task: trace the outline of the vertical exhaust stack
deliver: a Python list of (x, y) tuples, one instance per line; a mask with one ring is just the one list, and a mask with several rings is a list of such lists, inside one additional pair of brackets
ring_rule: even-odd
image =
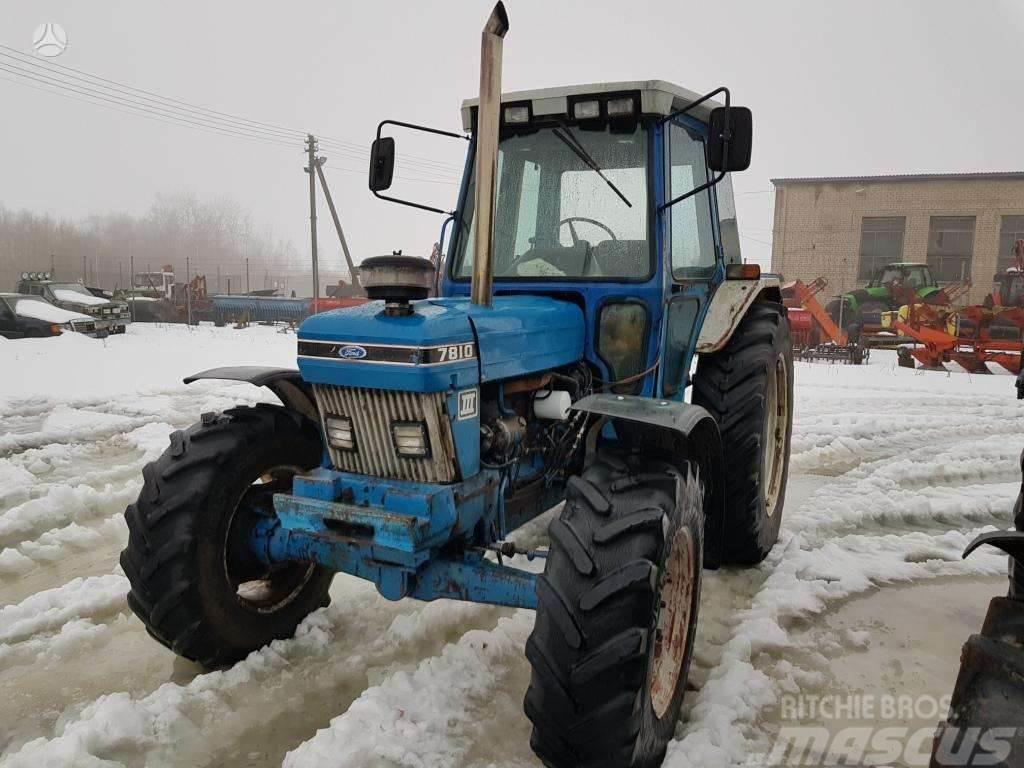
[(509, 28), (507, 13), (502, 2), (497, 2), (482, 31), (479, 102), (478, 109), (475, 164), (475, 196), (474, 207), (476, 218), (471, 300), (475, 305), (490, 306), (492, 297), (493, 261), (493, 237), (496, 195), (497, 152), (499, 136), (503, 39)]

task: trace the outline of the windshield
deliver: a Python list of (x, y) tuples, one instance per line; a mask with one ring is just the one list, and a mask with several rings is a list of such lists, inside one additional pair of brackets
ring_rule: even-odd
[[(647, 165), (647, 133), (640, 125), (631, 132), (612, 132), (608, 129), (583, 131), (573, 126), (560, 125), (503, 137), (499, 144), (494, 245), (494, 278), (558, 279), (587, 277), (644, 278), (650, 273), (650, 250), (648, 242)], [(452, 276), (463, 279), (471, 275), (476, 217), (473, 208), (474, 188), (471, 180), (467, 196), (463, 230), (458, 241)]]
[(49, 286), (52, 291), (60, 290), (73, 291), (91, 297), (92, 295), (84, 286), (78, 283), (53, 283)]

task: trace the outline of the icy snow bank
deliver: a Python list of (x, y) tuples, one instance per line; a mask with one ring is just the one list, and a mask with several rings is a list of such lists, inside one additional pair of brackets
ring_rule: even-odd
[[(106, 694), (58, 722), (53, 738), (38, 738), (23, 745), (17, 752), (5, 756), (4, 768), (36, 768), (40, 766), (107, 766), (115, 753), (119, 763), (160, 766), (220, 764), (216, 750), (232, 746), (232, 738), (243, 744), (251, 742), (253, 717), (272, 718), (278, 707), (302, 706), (312, 685), (302, 671), (312, 669), (318, 680), (334, 681), (346, 675), (362, 676), (367, 668), (389, 666), (400, 653), (415, 654), (439, 640), (461, 632), (467, 622), (495, 614), (494, 608), (458, 603), (390, 603), (382, 601), (372, 588), (351, 580), (334, 585), (344, 590), (343, 599), (306, 617), (291, 640), (275, 641), (229, 669), (199, 675), (186, 684), (166, 683), (144, 697), (136, 698), (125, 692)], [(82, 624), (70, 634), (91, 639), (90, 628)], [(413, 616), (400, 620), (393, 618), (396, 611), (407, 611), (415, 605)]]
[(917, 534), (872, 536), (856, 535), (838, 538), (816, 549), (802, 549), (802, 537), (786, 532), (760, 570), (768, 575), (748, 610), (742, 612), (717, 666), (697, 695), (688, 720), (682, 726), (681, 737), (670, 743), (665, 768), (722, 768), (743, 763), (757, 745), (748, 738), (747, 726), (760, 710), (776, 702), (784, 684), (754, 666), (753, 659), (758, 652), (790, 645), (791, 638), (785, 627), (787, 621), (820, 614), (832, 603), (883, 584), (957, 575), (998, 575), (1006, 572), (1006, 557), (989, 551), (979, 551), (968, 561), (961, 560), (960, 553), (968, 542), (989, 527), (965, 533), (953, 531), (938, 535)]
[(129, 589), (128, 581), (123, 575), (108, 575), (74, 579), (63, 586), (37, 593), (16, 604), (0, 608), (0, 643), (12, 643), (42, 632), (52, 632), (68, 621), (78, 618), (107, 615), (121, 611), (126, 607), (125, 597)]
[(493, 705), (494, 686), (508, 666), (521, 663), (524, 645), (534, 623), (534, 612), (522, 610), (500, 621), (493, 631), (470, 630), (456, 643), (446, 647), (440, 657), (425, 660), (412, 672), (396, 672), (380, 685), (369, 689), (341, 716), (286, 756), (283, 768), (340, 768), (344, 766), (391, 765), (413, 768), (457, 765), (473, 743), (466, 735), (478, 721), (477, 710)]
[[(181, 382), (184, 377), (209, 368), (234, 365), (262, 365), (296, 368), (296, 336), (260, 325), (243, 329), (133, 323), (125, 334), (99, 340), (71, 333), (44, 340), (24, 340), (0, 346), (0, 370), (17, 370), (19, 375), (6, 378), (0, 397), (0, 413), (16, 411), (19, 400), (43, 398), (67, 403), (102, 402), (126, 397), (130, 399), (151, 392), (191, 392), (193, 397), (210, 390), (233, 388), (238, 391), (248, 388), (255, 394), (261, 392), (246, 385), (201, 382), (187, 387)], [(263, 398), (272, 400), (272, 396), (264, 393)]]

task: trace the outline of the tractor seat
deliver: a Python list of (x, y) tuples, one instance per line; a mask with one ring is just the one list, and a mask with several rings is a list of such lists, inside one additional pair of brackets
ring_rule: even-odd
[(592, 248), (593, 259), (603, 275), (638, 277), (645, 276), (649, 270), (649, 248), (647, 240), (612, 240), (608, 239), (599, 243)]

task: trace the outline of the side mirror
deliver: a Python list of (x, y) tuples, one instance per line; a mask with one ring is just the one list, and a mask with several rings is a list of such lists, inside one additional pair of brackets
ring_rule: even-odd
[[(719, 107), (712, 110), (709, 117), (708, 164), (714, 172), (729, 172), (746, 170), (750, 165), (752, 145), (752, 113), (748, 107)], [(726, 127), (726, 118), (728, 114), (728, 127), (731, 135), (727, 148), (723, 138)]]
[(376, 192), (390, 189), (393, 179), (395, 156), (395, 142), (393, 137), (382, 137), (375, 140), (371, 146), (369, 176), (369, 187), (371, 191)]

